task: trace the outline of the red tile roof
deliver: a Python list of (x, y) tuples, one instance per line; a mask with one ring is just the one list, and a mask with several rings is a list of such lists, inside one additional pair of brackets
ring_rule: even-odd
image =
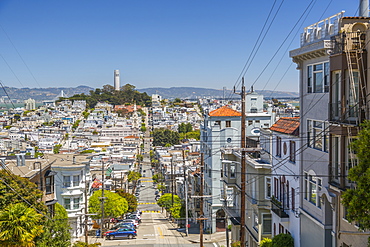
[(215, 117), (218, 116), (216, 117), (228, 116), (226, 117), (235, 116), (241, 116), (241, 113), (232, 109), (231, 108), (227, 106), (223, 106), (223, 107), (217, 109), (210, 112), (209, 115), (210, 116)]
[(281, 118), (274, 124), (270, 127), (270, 130), (286, 134), (298, 136), (299, 134), (300, 118), (298, 117), (285, 117)]

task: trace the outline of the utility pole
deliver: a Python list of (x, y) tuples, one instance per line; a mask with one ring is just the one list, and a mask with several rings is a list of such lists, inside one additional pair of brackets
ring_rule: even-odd
[(87, 245), (88, 247), (88, 227), (87, 225), (88, 221), (87, 223), (88, 217), (87, 219), (88, 215), (88, 210), (87, 212), (88, 206), (87, 194), (88, 192), (88, 185), (86, 177), (86, 169), (85, 171), (85, 191), (84, 196), (85, 204), (84, 215), (85, 213), (84, 218), (85, 216), (84, 221), (85, 238), (86, 247)]
[(102, 189), (101, 206), (101, 210), (102, 214), (101, 221), (101, 228), (100, 237), (103, 238), (104, 222), (104, 199), (105, 201), (104, 192), (104, 163), (102, 160)]
[(171, 186), (172, 202), (172, 208), (174, 204), (174, 183), (173, 168), (173, 157), (171, 154)]
[[(246, 95), (244, 83), (244, 76), (242, 79), (242, 90), (240, 94), (241, 96), (241, 106), (242, 110), (241, 123), (241, 208), (240, 213), (241, 211), (240, 230), (240, 242), (242, 247), (246, 246), (245, 245), (246, 240), (245, 231), (245, 222), (246, 204), (245, 199), (246, 201), (246, 162), (245, 157), (246, 151), (246, 136), (245, 123), (246, 119), (245, 108), (245, 97)], [(234, 94), (235, 92), (235, 87), (234, 89)]]
[(204, 176), (203, 172), (204, 162), (204, 155), (205, 154), (201, 153), (201, 164), (200, 169), (201, 177), (200, 194), (200, 247), (203, 247), (203, 227), (204, 213), (203, 209), (204, 199), (203, 200), (204, 192), (204, 188), (203, 190), (204, 184)]
[(185, 150), (182, 150), (183, 160), (183, 166), (184, 178), (184, 182), (185, 200), (185, 220), (186, 236), (188, 236), (188, 195), (187, 180), (187, 176), (185, 160)]

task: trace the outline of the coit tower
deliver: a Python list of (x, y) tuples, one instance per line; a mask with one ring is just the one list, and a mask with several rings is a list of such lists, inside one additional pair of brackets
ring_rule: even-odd
[(118, 90), (116, 91), (120, 90), (120, 77), (119, 70), (114, 70), (114, 86), (115, 90)]

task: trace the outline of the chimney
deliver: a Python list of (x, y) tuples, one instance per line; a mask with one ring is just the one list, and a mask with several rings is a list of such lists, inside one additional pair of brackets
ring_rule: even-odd
[(359, 12), (359, 16), (362, 17), (369, 17), (369, 0), (360, 0)]

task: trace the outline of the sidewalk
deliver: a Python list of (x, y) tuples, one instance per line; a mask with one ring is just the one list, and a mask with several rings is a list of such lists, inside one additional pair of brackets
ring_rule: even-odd
[[(191, 243), (199, 243), (200, 241), (200, 232), (199, 223), (191, 223), (189, 228), (188, 231), (188, 236), (186, 236), (186, 229), (184, 228), (179, 228), (178, 231), (184, 239), (188, 240)], [(226, 246), (226, 232), (215, 232), (217, 233), (209, 234), (203, 233), (203, 243), (215, 243), (217, 247), (218, 246), (220, 247), (222, 246)], [(176, 224), (171, 222), (175, 229), (177, 226)]]

